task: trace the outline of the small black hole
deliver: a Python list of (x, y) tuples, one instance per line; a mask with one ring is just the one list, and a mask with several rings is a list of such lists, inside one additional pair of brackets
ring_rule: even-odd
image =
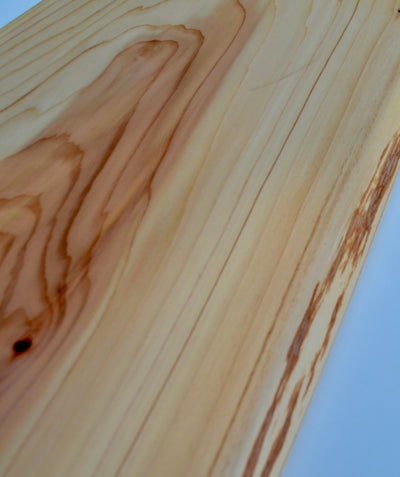
[(397, 12), (400, 13), (400, 9), (398, 9)]
[(13, 348), (15, 352), (15, 353), (19, 354), (23, 353), (28, 350), (31, 346), (32, 345), (32, 341), (30, 338), (26, 338), (28, 339), (19, 340), (15, 342)]

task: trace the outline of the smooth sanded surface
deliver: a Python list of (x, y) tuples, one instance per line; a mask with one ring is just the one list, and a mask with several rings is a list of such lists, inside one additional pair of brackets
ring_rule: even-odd
[[(310, 304), (312, 308), (309, 307), (306, 313), (295, 337), (299, 338), (303, 338), (305, 327), (308, 334), (308, 328), (311, 319), (314, 320), (314, 313), (319, 314), (320, 301), (322, 300), (321, 289), (324, 293), (331, 289), (332, 272), (339, 271), (337, 260), (346, 259), (347, 249), (347, 245), (362, 247), (360, 251), (365, 252), (364, 243), (366, 236), (364, 229), (359, 229), (360, 221), (364, 228), (362, 220), (368, 220), (365, 224), (367, 227), (368, 236), (370, 235), (369, 224), (370, 218), (375, 218), (383, 198), (389, 188), (391, 181), (392, 174), (394, 173), (397, 162), (397, 150), (396, 139), (393, 139), (388, 146), (383, 152), (381, 157), (382, 165), (377, 168), (374, 175), (375, 179), (370, 184), (373, 188), (362, 196), (361, 205), (351, 218), (350, 223), (350, 227), (344, 235), (342, 244), (339, 248), (335, 259), (330, 267), (326, 281), (322, 283), (321, 288), (315, 288)], [(285, 428), (292, 423), (292, 411), (291, 409), (285, 420), (281, 431), (278, 435), (275, 441), (275, 448), (272, 443), (272, 450), (276, 453), (279, 448), (282, 437), (286, 437), (288, 430)], [(295, 341), (296, 345), (287, 356), (295, 358), (291, 353), (295, 352), (296, 362), (289, 361), (290, 365), (285, 369), (292, 372), (292, 365), (297, 363), (297, 356), (298, 352), (297, 347), (299, 342)], [(340, 295), (333, 311), (332, 317), (336, 318), (340, 306), (343, 300), (343, 295)], [(295, 388), (291, 401), (293, 405), (297, 404), (300, 385)], [(245, 472), (259, 472), (256, 465), (250, 464)], [(264, 473), (272, 471), (272, 464), (269, 464), (271, 458), (268, 458), (266, 466), (264, 468)], [(397, 115), (396, 111), (392, 111), (389, 105), (387, 114), (389, 119)], [(386, 11), (385, 8), (390, 6), (388, 2), (382, 10), (378, 10), (374, 12), (380, 14), (390, 12), (388, 7)], [(22, 339), (17, 342), (19, 347), (24, 347), (29, 340)], [(311, 364), (311, 376), (313, 377), (315, 373), (315, 367), (314, 360)], [(352, 260), (358, 262), (359, 256), (359, 251), (354, 250), (355, 256)], [(284, 374), (282, 382), (286, 388), (288, 374)], [(280, 384), (276, 397), (280, 397), (282, 388)], [(267, 433), (261, 428), (263, 441)], [(322, 353), (320, 349), (316, 355), (320, 359)], [(268, 449), (268, 440), (262, 444)], [(330, 340), (332, 334), (330, 330), (327, 336)], [(303, 341), (300, 341), (301, 348), (304, 348)], [(325, 340), (322, 349), (325, 350)], [(368, 2), (364, 2), (363, 9)], [(363, 207), (366, 207), (364, 215)], [(15, 345), (14, 343), (14, 351), (16, 351)], [(25, 351), (20, 348), (20, 352)], [(269, 413), (266, 414), (268, 419)], [(342, 269), (342, 273), (346, 271)], [(353, 272), (349, 275), (353, 276)], [(302, 360), (306, 359), (302, 356)], [(276, 406), (278, 409), (278, 401)], [(308, 391), (309, 387), (305, 389)], [(374, 139), (377, 138), (373, 135)]]

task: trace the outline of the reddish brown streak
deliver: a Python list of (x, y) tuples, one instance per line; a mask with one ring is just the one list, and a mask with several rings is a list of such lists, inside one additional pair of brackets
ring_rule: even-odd
[(315, 287), (311, 300), (300, 324), (286, 356), (286, 366), (273, 400), (271, 405), (263, 422), (247, 462), (243, 477), (248, 477), (253, 475), (255, 469), (264, 443), (265, 438), (270, 426), (277, 407), (281, 400), (289, 380), (299, 358), (302, 345), (307, 335), (319, 306), (322, 295), (318, 293), (319, 283)]
[(285, 421), (278, 434), (273, 444), (265, 466), (262, 472), (261, 477), (267, 477), (269, 476), (278, 457), (282, 449), (291, 424), (293, 414), (297, 403), (304, 378), (303, 378), (298, 381), (292, 393), (289, 403), (287, 407), (287, 413)]
[[(315, 287), (310, 301), (290, 346), (286, 359), (286, 366), (273, 400), (260, 429), (249, 456), (243, 477), (249, 477), (253, 475), (268, 431), (270, 427), (275, 412), (287, 386), (292, 373), (298, 361), (303, 344), (324, 298), (330, 289), (332, 284), (338, 273), (342, 274), (350, 267), (350, 278), (356, 269), (363, 254), (377, 213), (394, 177), (397, 170), (400, 157), (400, 133), (396, 133), (382, 154), (375, 173), (361, 199), (359, 207), (353, 213), (345, 235), (340, 244), (328, 273), (322, 284), (318, 283)], [(328, 346), (331, 335), (342, 301), (344, 292), (342, 292), (333, 311), (327, 334), (321, 347), (314, 361), (319, 359)], [(309, 389), (312, 375), (306, 388)]]
[(333, 328), (337, 320), (338, 313), (342, 305), (344, 294), (344, 292), (342, 292), (337, 301), (329, 322), (328, 329), (321, 347), (316, 354), (312, 363), (308, 381), (307, 386), (304, 392), (304, 396), (307, 394), (315, 373), (315, 369), (317, 364), (323, 357), (326, 352), (328, 345), (329, 345)]

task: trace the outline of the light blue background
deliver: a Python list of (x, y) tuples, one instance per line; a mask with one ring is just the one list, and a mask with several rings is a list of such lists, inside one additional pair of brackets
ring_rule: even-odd
[(400, 292), (400, 181), (397, 180), (384, 215), (343, 323), (339, 331), (308, 412), (298, 435), (282, 477), (400, 477)]
[[(400, 184), (398, 180), (344, 321), (330, 355), (314, 397), (283, 474), (283, 477), (400, 477), (400, 302), (399, 298), (400, 290)], [(35, 4), (36, 0), (0, 0), (0, 26), (5, 24)]]
[(29, 9), (33, 6), (40, 2), (36, 0), (0, 0), (0, 28)]

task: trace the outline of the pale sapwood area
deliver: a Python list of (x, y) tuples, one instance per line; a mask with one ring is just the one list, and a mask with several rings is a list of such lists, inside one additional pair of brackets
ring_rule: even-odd
[(396, 176), (400, 152), (400, 4), (392, 0), (208, 0), (147, 0), (46, 0), (0, 31), (0, 466), (0, 476), (59, 476), (243, 477), (279, 475), (308, 404), (357, 279)]

